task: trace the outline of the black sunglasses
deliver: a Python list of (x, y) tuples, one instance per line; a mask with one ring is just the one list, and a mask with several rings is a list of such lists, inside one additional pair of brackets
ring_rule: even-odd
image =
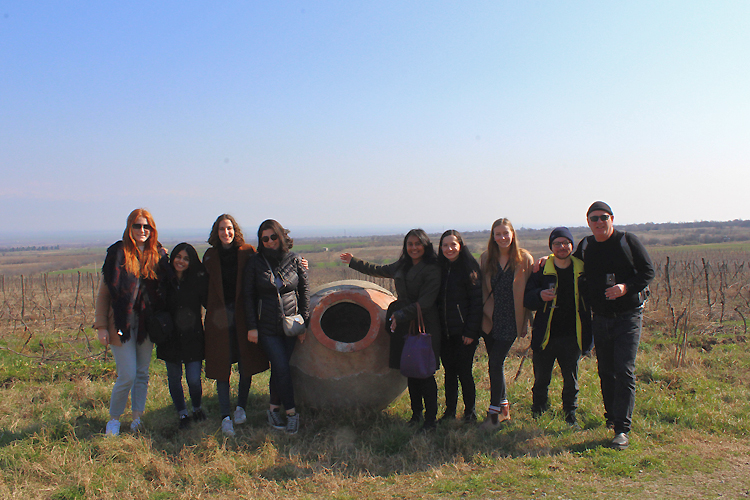
[(606, 221), (610, 219), (611, 215), (607, 214), (604, 214), (600, 215), (594, 215), (589, 217), (590, 222), (596, 222), (600, 220), (602, 221)]
[(275, 233), (268, 236), (263, 236), (261, 239), (262, 242), (265, 243), (269, 242), (269, 239), (274, 241), (278, 239), (278, 237)]
[(148, 224), (141, 224), (135, 223), (131, 225), (131, 229), (139, 230), (143, 229), (149, 231), (153, 230), (152, 229), (152, 228), (153, 227)]

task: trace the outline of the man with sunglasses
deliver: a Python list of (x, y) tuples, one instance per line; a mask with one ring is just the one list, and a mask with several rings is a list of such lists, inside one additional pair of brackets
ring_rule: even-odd
[(654, 268), (646, 249), (635, 235), (614, 229), (613, 222), (614, 218), (610, 205), (598, 200), (590, 206), (587, 212), (587, 222), (593, 234), (580, 242), (574, 256), (583, 260), (587, 282), (589, 303), (593, 312), (592, 328), (595, 345), (607, 426), (614, 429), (615, 435), (610, 447), (622, 450), (629, 446), (628, 434), (631, 428), (631, 421), (635, 398), (635, 362), (641, 334), (644, 292), (655, 276)]

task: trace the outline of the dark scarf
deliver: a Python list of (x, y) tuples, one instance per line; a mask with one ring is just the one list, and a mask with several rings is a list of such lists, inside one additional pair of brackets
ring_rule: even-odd
[(147, 336), (146, 323), (147, 309), (150, 309), (149, 302), (149, 294), (147, 289), (148, 285), (156, 285), (155, 280), (141, 279), (139, 284), (138, 277), (125, 271), (125, 260), (122, 240), (108, 247), (107, 254), (102, 270), (103, 277), (110, 293), (115, 325), (122, 334), (121, 341), (125, 342), (130, 339), (132, 327), (130, 323), (133, 313), (137, 314), (138, 321), (137, 330), (137, 343), (142, 343)]

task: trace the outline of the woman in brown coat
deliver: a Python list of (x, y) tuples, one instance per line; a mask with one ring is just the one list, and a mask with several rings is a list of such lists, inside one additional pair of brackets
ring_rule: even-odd
[(234, 436), (234, 426), (230, 414), (230, 376), (232, 364), (238, 363), (239, 372), (238, 399), (234, 414), (234, 425), (246, 422), (246, 404), (253, 374), (268, 370), (269, 364), (261, 349), (255, 344), (248, 342), (243, 303), (242, 278), (247, 260), (256, 252), (252, 245), (246, 244), (240, 227), (231, 215), (223, 214), (214, 222), (208, 242), (211, 246), (204, 254), (203, 263), (209, 278), (205, 322), (205, 377), (216, 380), (221, 414), (221, 430), (227, 436)]
[(487, 250), (481, 257), (482, 282), (484, 306), (483, 311), (482, 330), (488, 354), (491, 395), (487, 418), (481, 426), (486, 429), (496, 428), (503, 421), (510, 420), (509, 405), (504, 374), (504, 361), (517, 336), (526, 337), (530, 314), (523, 306), (523, 300), (526, 282), (532, 271), (533, 260), (529, 252), (519, 246), (515, 231), (510, 221), (505, 218), (495, 221), (492, 226)]

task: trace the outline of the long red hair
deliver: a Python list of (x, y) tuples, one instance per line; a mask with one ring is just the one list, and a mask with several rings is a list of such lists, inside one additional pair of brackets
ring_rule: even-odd
[[(157, 269), (160, 258), (159, 250), (158, 233), (152, 216), (149, 211), (143, 208), (139, 208), (132, 211), (127, 218), (127, 224), (122, 238), (125, 261), (125, 268), (128, 273), (142, 278), (151, 279), (157, 279)], [(143, 217), (151, 227), (151, 231), (149, 237), (146, 241), (143, 251), (140, 251), (132, 237), (131, 230), (132, 226), (139, 217)]]

